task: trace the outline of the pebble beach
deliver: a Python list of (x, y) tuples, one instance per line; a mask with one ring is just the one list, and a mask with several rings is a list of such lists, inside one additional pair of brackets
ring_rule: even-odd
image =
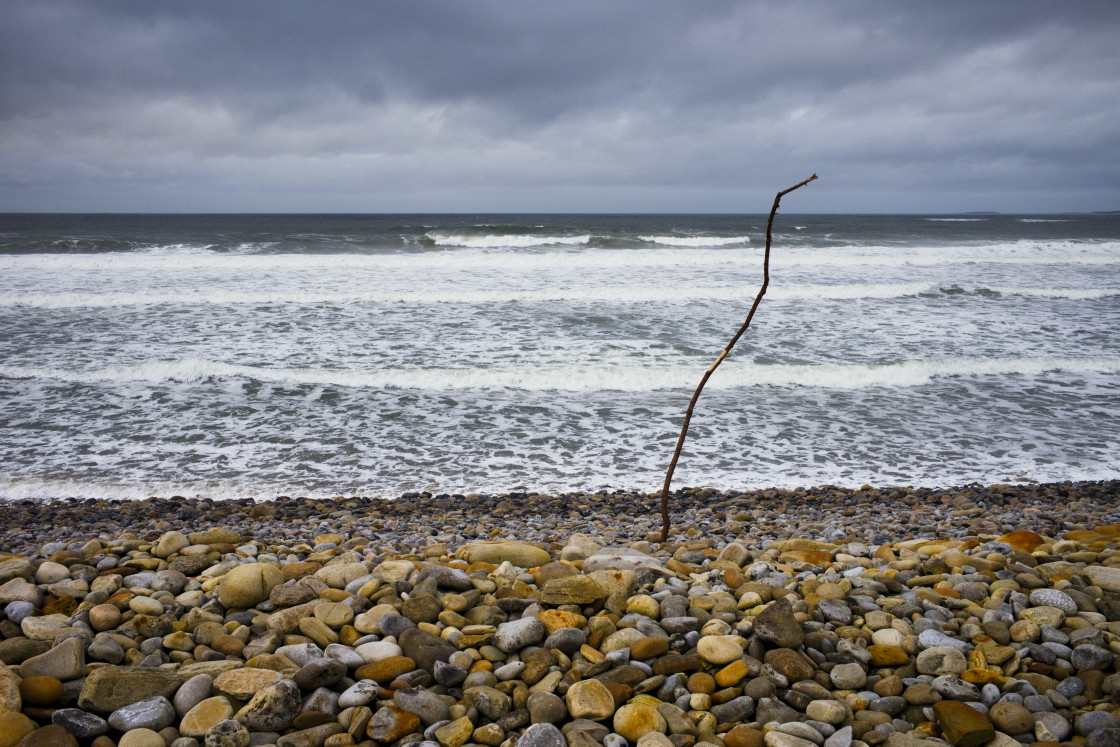
[(1120, 680), (1115, 665), (1120, 643), (1120, 481), (924, 488), (836, 488), (726, 492), (702, 487), (675, 492), (669, 541), (660, 543), (659, 500), (649, 494), (624, 492), (476, 495), (410, 493), (392, 500), (357, 497), (225, 501), (179, 498), (115, 502), (94, 500), (3, 503), (0, 549), (0, 747), (43, 745), (118, 747), (421, 745), (425, 747), (853, 747), (937, 745), (1120, 744)]

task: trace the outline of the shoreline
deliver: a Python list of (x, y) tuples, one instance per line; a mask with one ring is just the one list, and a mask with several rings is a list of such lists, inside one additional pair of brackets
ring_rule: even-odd
[[(438, 494), (410, 492), (398, 498), (340, 497), (328, 499), (281, 496), (273, 500), (188, 498), (182, 497), (113, 501), (92, 499), (0, 502), (8, 519), (0, 529), (0, 552), (18, 553), (80, 532), (117, 536), (123, 532), (148, 533), (184, 528), (229, 527), (250, 538), (273, 539), (296, 532), (311, 520), (337, 514), (342, 528), (356, 536), (395, 542), (417, 534), (416, 522), (425, 535), (462, 543), (481, 536), (477, 525), (495, 520), (503, 537), (528, 541), (556, 541), (566, 534), (600, 530), (617, 542), (652, 541), (660, 531), (660, 495), (626, 490), (542, 494), (524, 490), (495, 494)], [(973, 484), (942, 488), (817, 486), (812, 488), (723, 491), (708, 487), (675, 489), (670, 499), (671, 537), (699, 533), (720, 541), (738, 540), (751, 547), (794, 535), (823, 539), (852, 539), (877, 544), (920, 536), (956, 538), (979, 534), (1002, 534), (1029, 524), (1036, 531), (1051, 534), (1096, 524), (1120, 523), (1120, 480), (1049, 483)], [(857, 520), (867, 513), (875, 522)]]

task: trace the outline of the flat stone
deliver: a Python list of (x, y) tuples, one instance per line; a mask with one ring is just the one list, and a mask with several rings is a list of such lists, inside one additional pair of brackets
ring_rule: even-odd
[(528, 646), (536, 644), (544, 640), (546, 633), (544, 625), (535, 617), (524, 617), (517, 620), (504, 623), (498, 626), (493, 638), (493, 645), (507, 653), (517, 651)]
[(546, 604), (559, 605), (571, 604), (580, 605), (590, 605), (606, 598), (607, 592), (599, 582), (590, 576), (582, 575), (576, 575), (563, 578), (554, 579), (546, 583), (539, 593), (540, 601)]
[(508, 562), (514, 566), (522, 568), (532, 568), (544, 565), (551, 561), (551, 557), (547, 551), (528, 543), (509, 541), (489, 541), (470, 543), (465, 545), (456, 552), (456, 557), (464, 560), (469, 563), (488, 563), (494, 565), (499, 565), (504, 562)]
[(226, 671), (213, 680), (213, 687), (221, 692), (239, 700), (248, 700), (264, 687), (280, 680), (282, 676), (279, 672), (269, 669), (247, 667)]
[[(18, 747), (78, 747), (78, 742), (75, 736), (66, 731), (62, 725), (52, 724), (37, 729), (26, 734), (18, 743)], [(123, 744), (123, 740), (119, 744)]]
[(171, 725), (176, 721), (177, 715), (173, 706), (166, 697), (157, 695), (117, 709), (111, 713), (107, 720), (109, 724), (119, 731), (126, 732), (131, 730), (147, 728), (157, 731)]
[(606, 570), (619, 571), (629, 571), (648, 570), (665, 573), (665, 566), (663, 561), (640, 551), (630, 548), (611, 547), (602, 549), (586, 558), (583, 562), (582, 567), (583, 572), (589, 574), (594, 572)]
[(367, 736), (377, 741), (390, 744), (409, 734), (419, 731), (421, 727), (421, 721), (419, 717), (412, 713), (393, 706), (383, 706), (375, 712), (367, 727)]
[(932, 706), (938, 726), (942, 729), (944, 738), (956, 747), (978, 747), (990, 741), (996, 734), (992, 723), (986, 715), (963, 702), (952, 700), (941, 700)]
[(1103, 590), (1111, 592), (1120, 592), (1120, 568), (1105, 566), (1093, 565), (1089, 565), (1081, 571), (1089, 580), (1090, 584), (1101, 587)]
[(176, 673), (149, 667), (115, 667), (109, 666), (95, 669), (86, 677), (78, 698), (78, 707), (83, 710), (107, 713), (156, 695), (168, 698), (173, 696), (182, 683), (181, 677)]
[(178, 728), (182, 736), (200, 738), (204, 738), (209, 730), (221, 722), (232, 718), (234, 714), (233, 706), (225, 696), (215, 696), (206, 699), (195, 705), (182, 719)]
[[(51, 716), (52, 723), (63, 727), (69, 733), (80, 739), (90, 739), (107, 733), (109, 729), (108, 722), (94, 714), (75, 708), (56, 709)], [(0, 744), (4, 743), (0, 738)]]

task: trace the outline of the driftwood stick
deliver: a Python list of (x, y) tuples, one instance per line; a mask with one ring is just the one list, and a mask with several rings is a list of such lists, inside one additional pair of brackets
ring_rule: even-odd
[(661, 505), (662, 527), (661, 542), (667, 542), (670, 527), (668, 505), (669, 493), (672, 476), (679, 459), (687, 434), (694, 408), (706, 383), (714, 371), (727, 356), (732, 348), (748, 328), (759, 304), (767, 289), (769, 280), (769, 265), (772, 225), (782, 197), (818, 178), (815, 173), (811, 177), (789, 188), (777, 193), (770, 213), (766, 231), (766, 239), (763, 264), (763, 282), (744, 322), (718, 357), (706, 371), (695, 391), (687, 408), (678, 440), (666, 474), (661, 495)]

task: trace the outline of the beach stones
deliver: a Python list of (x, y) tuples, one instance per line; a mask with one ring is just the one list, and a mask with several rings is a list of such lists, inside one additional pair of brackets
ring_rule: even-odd
[[(571, 531), (546, 530), (557, 519), (518, 525), (531, 541), (475, 542), (457, 526), (444, 531), (437, 511), (422, 515), (390, 503), (326, 503), (278, 502), (269, 518), (285, 528), (275, 539), (256, 517), (197, 545), (164, 514), (158, 527), (138, 518), (134, 537), (54, 543), (5, 582), (0, 629), (0, 734), (26, 736), (42, 728), (44, 714), (85, 745), (100, 735), (132, 741), (178, 738), (218, 744), (256, 742), (334, 747), (383, 738), (452, 747), (521, 743), (666, 747), (722, 741), (725, 747), (916, 745), (915, 735), (941, 736), (955, 744), (1013, 747), (1008, 740), (1074, 739), (1103, 747), (1120, 723), (1109, 707), (1119, 685), (1115, 654), (1120, 595), (1090, 581), (1120, 561), (1120, 534), (1055, 507), (1064, 522), (1095, 527), (1060, 536), (1043, 511), (1030, 512), (1034, 537), (1008, 538), (1003, 517), (995, 531), (930, 520), (929, 540), (868, 530), (869, 492), (837, 490), (826, 508), (781, 490), (789, 516), (747, 532), (726, 528), (778, 509), (728, 494), (696, 510), (706, 529), (661, 545), (603, 523), (601, 542), (573, 543)], [(917, 491), (911, 509), (918, 522), (943, 504)], [(522, 554), (481, 557), (460, 555), (469, 546)], [(189, 557), (204, 559), (193, 572), (167, 567)], [(989, 494), (984, 505), (997, 514), (1005, 504)], [(243, 573), (246, 596), (230, 598)]]

